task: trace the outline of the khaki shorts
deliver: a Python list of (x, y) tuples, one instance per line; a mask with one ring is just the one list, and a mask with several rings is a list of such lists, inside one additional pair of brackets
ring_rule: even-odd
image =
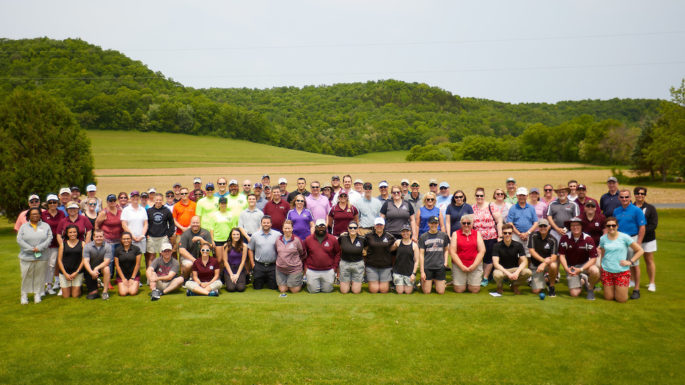
[(83, 278), (83, 273), (79, 273), (74, 279), (70, 281), (66, 279), (64, 275), (60, 273), (59, 275), (60, 285), (62, 287), (80, 287), (82, 286), (84, 277)]
[[(527, 280), (532, 274), (531, 269), (525, 268), (519, 273), (519, 277), (515, 284), (520, 285), (525, 284)], [(501, 271), (497, 269), (493, 271), (493, 278), (497, 284), (497, 285), (501, 285), (502, 283), (508, 277)], [(505, 269), (510, 273), (512, 273), (518, 269), (516, 268)]]
[(466, 273), (461, 270), (458, 266), (454, 265), (453, 264), (452, 271), (453, 286), (480, 286), (483, 276), (483, 269), (482, 264), (480, 264), (474, 271)]
[(161, 253), (161, 249), (162, 245), (164, 242), (168, 242), (168, 237), (164, 236), (165, 237), (148, 237), (147, 241), (146, 252), (149, 253)]
[[(571, 289), (581, 288), (582, 287), (581, 282), (581, 278), (588, 280), (588, 274), (586, 273), (581, 273), (574, 276), (569, 276), (571, 275), (566, 274), (568, 288)], [(585, 264), (580, 264), (574, 266), (578, 269), (582, 268)]]
[(535, 267), (531, 266), (531, 271), (533, 272), (531, 284), (531, 288), (535, 290), (538, 290), (545, 289), (546, 285), (545, 278), (545, 274), (549, 269), (548, 265), (543, 272), (537, 272), (537, 267)]
[[(199, 284), (193, 280), (189, 280), (185, 282), (184, 288), (185, 288), (192, 291), (192, 290), (200, 287), (200, 284)], [(213, 283), (206, 287), (206, 289), (210, 291), (215, 290), (219, 291), (218, 290), (222, 287), (222, 283), (219, 279), (213, 282)]]
[(364, 261), (353, 262), (349, 262), (341, 260), (339, 264), (339, 278), (340, 282), (355, 282), (362, 283), (365, 269)]
[(180, 257), (181, 261), (180, 261), (182, 266), (185, 267), (189, 268), (192, 267), (193, 263), (194, 262), (190, 260), (183, 257)]

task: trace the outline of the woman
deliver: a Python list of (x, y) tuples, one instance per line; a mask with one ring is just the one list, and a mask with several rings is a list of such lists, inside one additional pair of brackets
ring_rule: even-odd
[(118, 195), (118, 201), (117, 205), (120, 209), (124, 210), (123, 209), (128, 206), (129, 202), (129, 200), (128, 196), (126, 192), (120, 192)]
[(225, 269), (223, 273), (223, 277), (226, 288), (228, 292), (243, 292), (246, 287), (246, 271), (245, 267), (248, 247), (242, 240), (240, 228), (233, 228), (230, 232), (230, 240), (225, 243), (222, 247), (216, 247), (223, 249), (223, 254), (225, 255), (224, 264)]
[(511, 204), (505, 201), (506, 193), (502, 189), (496, 188), (493, 193), (493, 197), (494, 201), (490, 202), (489, 206), (494, 213), (498, 214), (501, 219), (503, 220), (507, 217)]
[(487, 286), (489, 282), (488, 278), (493, 269), (492, 260), (492, 249), (496, 242), (501, 239), (502, 218), (499, 214), (495, 212), (485, 199), (485, 195), (484, 188), (478, 187), (475, 192), (476, 203), (473, 207), (473, 229), (479, 232), (483, 241), (485, 248), (485, 253), (483, 259), (483, 278), (481, 282), (482, 287)]
[(129, 232), (123, 232), (120, 239), (121, 245), (116, 250), (114, 254), (115, 265), (117, 273), (117, 278), (118, 292), (120, 296), (137, 295), (139, 289), (140, 275), (140, 268), (142, 253), (138, 246), (133, 244), (133, 235)]
[(436, 194), (432, 192), (429, 192), (424, 195), (423, 202), (423, 206), (421, 206), (417, 214), (417, 218), (416, 220), (418, 228), (418, 232), (419, 236), (424, 233), (428, 232), (429, 228), (428, 224), (428, 220), (431, 216), (435, 216), (439, 218), (439, 229), (444, 229), (444, 219), (442, 215), (441, 210), (436, 205)]
[(66, 233), (67, 239), (61, 243), (58, 253), (58, 265), (60, 272), (60, 283), (63, 298), (75, 297), (79, 297), (81, 293), (81, 288), (83, 281), (83, 275), (82, 270), (84, 262), (83, 259), (83, 250), (85, 243), (78, 239), (78, 227), (74, 224), (66, 226)]
[(473, 214), (472, 206), (466, 203), (466, 194), (461, 190), (456, 190), (453, 195), (452, 199), (445, 212), (445, 218), (446, 234), (452, 234), (461, 228), (460, 219), (463, 215)]
[[(623, 303), (627, 301), (628, 297), (630, 274), (630, 266), (642, 256), (644, 252), (641, 246), (626, 234), (618, 232), (618, 225), (616, 217), (609, 217), (606, 221), (607, 233), (601, 237), (598, 249), (601, 260), (601, 278), (604, 289), (604, 298), (607, 300), (615, 300), (618, 302)], [(631, 259), (627, 259), (629, 247), (633, 251), (633, 255)]]
[(94, 198), (88, 198), (86, 201), (86, 206), (85, 204), (86, 209), (84, 213), (84, 215), (90, 222), (92, 227), (95, 228), (95, 224), (98, 214), (96, 211), (97, 205), (98, 204), (96, 199)]
[(392, 252), (396, 250), (395, 239), (391, 234), (385, 231), (385, 220), (381, 217), (375, 219), (374, 226), (374, 231), (370, 233), (366, 236), (367, 241), (365, 262), (369, 291), (371, 293), (387, 293), (389, 290), (389, 283), (392, 279)]
[(203, 220), (203, 227), (210, 229), (210, 234), (216, 246), (216, 259), (220, 265), (224, 265), (226, 262), (226, 253), (229, 249), (224, 247), (232, 230), (232, 225), (234, 222), (234, 216), (232, 212), (227, 209), (227, 197), (221, 197), (218, 201), (219, 209), (206, 216), (207, 218)]
[(219, 290), (222, 284), (219, 278), (221, 269), (219, 264), (216, 259), (210, 256), (211, 248), (210, 243), (202, 242), (200, 251), (201, 255), (193, 262), (192, 271), (192, 278), (185, 283), (186, 293), (187, 296), (202, 295), (206, 295), (215, 297), (219, 297)]
[(539, 188), (531, 188), (529, 196), (529, 204), (535, 208), (536, 214), (539, 219), (546, 218), (547, 214), (548, 204), (540, 200)]
[(34, 303), (40, 303), (44, 288), (47, 273), (49, 254), (47, 251), (53, 239), (51, 226), (41, 220), (41, 208), (30, 208), (25, 215), (27, 222), (20, 226), (17, 235), (17, 242), (20, 248), (19, 258), (22, 277), (21, 290), (21, 297), (20, 301), (23, 305), (28, 304), (28, 293), (34, 293)]
[(474, 216), (470, 213), (461, 217), (460, 222), (461, 228), (453, 233), (450, 247), (450, 251), (452, 262), (452, 274), (454, 291), (458, 293), (462, 293), (466, 291), (468, 284), (468, 290), (474, 294), (480, 291), (483, 272), (482, 262), (486, 249), (480, 232), (473, 229)]
[(328, 227), (333, 229), (331, 234), (338, 236), (344, 232), (352, 221), (358, 222), (358, 210), (348, 202), (348, 194), (343, 190), (341, 190), (338, 196), (338, 203), (331, 208), (328, 217)]
[(339, 265), (339, 271), (340, 293), (345, 294), (351, 292), (358, 295), (361, 292), (365, 266), (364, 263), (365, 248), (367, 245), (366, 238), (359, 235), (359, 227), (357, 222), (349, 222), (347, 233), (342, 234), (338, 240), (341, 250), (341, 259)]
[(58, 237), (58, 243), (62, 243), (66, 235), (66, 228), (70, 225), (74, 225), (77, 227), (78, 235), (78, 239), (87, 243), (90, 242), (93, 228), (89, 220), (83, 215), (79, 214), (79, 207), (78, 203), (72, 201), (66, 205), (67, 215), (65, 219), (60, 224), (58, 228), (57, 239)]
[(398, 294), (411, 294), (413, 290), (416, 275), (416, 271), (419, 265), (419, 250), (417, 245), (411, 238), (411, 230), (409, 226), (405, 225), (401, 231), (401, 239), (395, 241), (394, 245), (397, 249), (395, 262), (393, 268), (393, 283)]
[[(99, 213), (95, 223), (95, 228), (104, 230), (105, 242), (111, 249), (112, 256), (118, 246), (119, 248), (121, 235), (123, 231), (121, 224), (121, 216), (122, 210), (117, 205), (117, 197), (113, 194), (109, 194), (106, 199), (106, 205)], [(114, 266), (114, 262), (113, 258), (110, 267), (110, 271), (116, 274)], [(111, 284), (110, 284), (108, 289), (112, 289)]]
[(314, 231), (314, 220), (313, 215), (310, 210), (306, 208), (306, 203), (304, 195), (299, 194), (291, 201), (291, 209), (287, 214), (286, 219), (292, 221), (293, 231), (294, 234), (303, 241)]
[(412, 230), (412, 239), (417, 242), (418, 236), (418, 232), (416, 228), (416, 223), (413, 206), (408, 202), (403, 199), (401, 188), (395, 184), (390, 188), (391, 199), (384, 202), (380, 212), (380, 216), (385, 219), (385, 231), (393, 235), (395, 239), (401, 239), (401, 230), (405, 224), (409, 225)]
[(648, 291), (652, 292), (656, 291), (655, 282), (655, 271), (654, 254), (657, 250), (657, 245), (655, 231), (658, 225), (658, 216), (655, 207), (645, 201), (648, 188), (639, 186), (634, 188), (634, 194), (635, 200), (634, 205), (642, 210), (646, 219), (646, 229), (642, 245), (644, 252), (644, 257), (646, 264), (646, 268), (649, 279)]
[(332, 188), (330, 185), (325, 185), (324, 187), (323, 185), (321, 192), (329, 201), (329, 203), (332, 202), (334, 196)]
[(294, 226), (292, 220), (286, 220), (283, 225), (283, 234), (276, 242), (276, 250), (277, 254), (276, 265), (276, 280), (281, 296), (285, 297), (288, 290), (292, 293), (296, 293), (300, 291), (302, 287), (303, 277), (303, 260), (306, 255), (301, 239), (294, 234)]

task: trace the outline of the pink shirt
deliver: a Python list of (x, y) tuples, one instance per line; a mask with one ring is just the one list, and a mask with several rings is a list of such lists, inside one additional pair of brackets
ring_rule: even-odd
[(328, 214), (331, 208), (331, 204), (327, 197), (323, 195), (319, 195), (319, 198), (314, 198), (311, 194), (305, 198), (306, 204), (306, 208), (310, 210), (315, 221), (318, 219), (322, 219), (326, 220)]
[(476, 205), (472, 206), (474, 212), (473, 215), (474, 219), (473, 228), (479, 232), (484, 240), (497, 239), (497, 230), (496, 223), (493, 216), (496, 212), (493, 208), (492, 215), (491, 213), (487, 206), (482, 209)]

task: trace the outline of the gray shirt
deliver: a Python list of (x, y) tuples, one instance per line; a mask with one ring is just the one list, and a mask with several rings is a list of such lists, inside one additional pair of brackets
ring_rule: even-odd
[(261, 220), (264, 215), (261, 209), (255, 208), (252, 212), (249, 208), (242, 211), (239, 217), (238, 226), (244, 229), (249, 235), (256, 233), (261, 227)]
[(374, 221), (380, 214), (380, 210), (382, 206), (383, 202), (377, 198), (373, 197), (367, 200), (366, 197), (362, 197), (357, 203), (356, 207), (359, 213), (359, 221), (358, 226), (367, 228), (374, 226)]
[(277, 255), (276, 250), (276, 242), (282, 234), (278, 231), (271, 229), (268, 233), (264, 233), (262, 229), (253, 234), (247, 247), (254, 252), (254, 259), (256, 262), (267, 263), (275, 263)]
[(424, 195), (419, 192), (419, 194), (417, 198), (416, 199), (412, 198), (411, 191), (405, 195), (403, 199), (411, 204), (413, 208), (415, 213), (418, 213), (421, 206), (422, 207), (423, 206), (423, 202)]
[(557, 199), (550, 204), (548, 208), (547, 215), (552, 217), (556, 225), (561, 228), (565, 228), (565, 223), (574, 217), (579, 216), (579, 209), (576, 203), (568, 201), (562, 205)]
[[(32, 227), (30, 222), (23, 224), (19, 229), (17, 236), (17, 242), (20, 248), (20, 252), (18, 256), (20, 260), (27, 261), (47, 260), (47, 256), (44, 252), (48, 247), (52, 241), (52, 232), (50, 226), (46, 223), (42, 221), (38, 221), (36, 229)], [(34, 246), (38, 248), (40, 254), (35, 254), (33, 250)]]
[(426, 232), (419, 237), (418, 248), (424, 250), (424, 269), (440, 269), (445, 264), (445, 251), (449, 246), (450, 240), (446, 233), (439, 231), (437, 233), (433, 234)]
[(185, 249), (196, 259), (200, 257), (201, 242), (192, 242), (192, 240), (195, 236), (199, 236), (205, 241), (211, 245), (212, 244), (212, 240), (210, 232), (202, 227), (198, 233), (193, 233), (191, 227), (182, 233), (179, 247)]
[(268, 202), (268, 200), (263, 197), (263, 194), (261, 198), (257, 200), (256, 204), (256, 208), (263, 211), (263, 210), (265, 206)]
[(104, 242), (100, 247), (96, 246), (94, 240), (85, 245), (83, 252), (83, 258), (89, 260), (89, 263), (92, 269), (93, 268), (99, 265), (106, 259), (112, 260), (112, 247)]

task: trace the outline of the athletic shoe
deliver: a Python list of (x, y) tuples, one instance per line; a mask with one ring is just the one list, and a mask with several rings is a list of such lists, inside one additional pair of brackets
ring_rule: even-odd
[(109, 299), (109, 295), (108, 292), (103, 292), (101, 296), (101, 297), (103, 300), (107, 300)]
[(103, 287), (103, 283), (101, 279), (101, 278), (98, 277), (97, 280), (98, 288), (102, 288)]
[(27, 293), (23, 293), (21, 294), (20, 303), (23, 305), (27, 305), (29, 303), (28, 298), (28, 297)]
[(40, 294), (35, 294), (34, 297), (34, 303), (37, 304), (41, 302), (42, 300), (42, 298)]
[(286, 293), (282, 293), (278, 296), (281, 298), (283, 298), (287, 297), (287, 294)]
[(640, 294), (639, 290), (633, 290), (632, 295), (631, 293), (630, 299), (636, 300), (640, 298)]
[(631, 288), (635, 287), (635, 282), (632, 280), (630, 280), (629, 283), (629, 288)]
[(214, 297), (218, 297), (219, 296), (219, 292), (217, 290), (213, 290), (209, 292), (208, 296)]
[(556, 297), (555, 287), (554, 286), (550, 286), (548, 289), (548, 296), (551, 297)]
[(56, 278), (54, 281), (52, 286), (54, 290), (59, 290), (61, 289), (59, 279)]
[(62, 289), (60, 288), (58, 293), (57, 294), (58, 296), (62, 296)]
[(186, 296), (193, 296), (195, 295), (191, 290), (187, 289), (186, 290)]
[(590, 290), (592, 291), (588, 291), (586, 298), (588, 300), (595, 300), (595, 298), (594, 291)]
[(489, 280), (487, 278), (483, 278), (481, 282), (481, 286), (484, 287), (485, 287), (489, 284)]
[(52, 295), (56, 294), (52, 286), (52, 284), (48, 283), (46, 286), (46, 294), (48, 294)]
[(97, 293), (91, 293), (93, 294), (88, 294), (85, 298), (90, 300), (99, 298), (99, 294)]
[(143, 287), (143, 283), (139, 281), (139, 288), (142, 288)]
[(161, 292), (158, 290), (156, 289), (151, 292), (151, 301), (155, 301), (159, 300), (161, 296)]
[(650, 283), (648, 286), (647, 290), (651, 292), (655, 292), (656, 291), (656, 287), (654, 283)]

